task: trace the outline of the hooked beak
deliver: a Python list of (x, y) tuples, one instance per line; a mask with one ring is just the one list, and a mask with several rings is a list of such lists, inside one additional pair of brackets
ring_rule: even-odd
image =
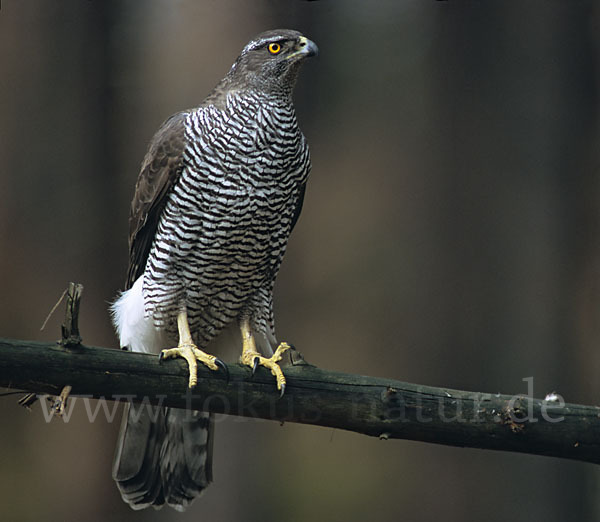
[(303, 36), (301, 36), (298, 40), (295, 51), (293, 53), (289, 54), (287, 58), (290, 59), (304, 58), (312, 56), (317, 56), (319, 51), (317, 46), (314, 42)]

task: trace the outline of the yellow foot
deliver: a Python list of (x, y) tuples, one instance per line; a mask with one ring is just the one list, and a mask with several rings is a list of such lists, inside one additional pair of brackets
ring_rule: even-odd
[(159, 361), (170, 358), (182, 357), (187, 361), (189, 369), (189, 388), (195, 387), (197, 383), (197, 360), (212, 370), (224, 369), (227, 373), (227, 367), (221, 360), (213, 355), (208, 354), (201, 350), (193, 343), (188, 342), (182, 343), (176, 348), (162, 350), (159, 356)]
[(241, 358), (242, 363), (251, 367), (253, 375), (258, 365), (268, 368), (276, 379), (277, 383), (277, 389), (280, 390), (280, 397), (285, 393), (286, 380), (281, 368), (277, 363), (282, 359), (282, 354), (287, 350), (292, 348), (288, 343), (282, 342), (278, 347), (275, 352), (270, 358), (266, 358), (260, 355), (257, 351), (250, 349), (244, 349)]

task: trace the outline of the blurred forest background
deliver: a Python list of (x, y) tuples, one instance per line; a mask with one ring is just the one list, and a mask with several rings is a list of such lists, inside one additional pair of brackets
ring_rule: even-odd
[[(1, 0), (0, 21), (0, 337), (45, 340), (59, 338), (60, 311), (40, 333), (41, 324), (69, 280), (85, 284), (80, 327), (86, 344), (118, 347), (106, 308), (124, 282), (127, 259), (127, 217), (134, 184), (148, 141), (163, 120), (175, 111), (197, 105), (229, 68), (243, 46), (257, 33), (277, 26), (298, 29), (319, 44), (321, 56), (305, 65), (296, 92), (297, 113), (312, 150), (313, 168), (302, 217), (292, 237), (275, 292), (278, 336), (294, 343), (312, 364), (331, 369), (485, 392), (527, 393), (523, 378), (533, 376), (536, 397), (555, 390), (569, 402), (600, 404), (600, 203), (598, 125), (600, 34), (600, 3), (591, 1), (435, 1), (431, 0), (213, 1)], [(183, 516), (171, 510), (133, 512), (122, 502), (110, 474), (119, 421), (89, 423), (83, 405), (75, 408), (71, 421), (45, 423), (39, 404), (29, 413), (16, 405), (16, 397), (0, 398), (0, 517), (8, 521), (330, 520), (335, 521), (588, 521), (600, 519), (600, 471), (593, 465), (534, 456), (454, 448), (404, 441), (386, 441), (315, 427), (220, 417), (215, 440), (214, 483)]]

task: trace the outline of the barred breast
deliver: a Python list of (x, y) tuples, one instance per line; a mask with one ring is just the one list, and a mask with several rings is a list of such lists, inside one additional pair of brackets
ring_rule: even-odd
[(183, 170), (166, 203), (148, 259), (143, 280), (145, 314), (151, 317), (157, 327), (175, 333), (175, 318), (179, 309), (186, 308), (191, 329), (199, 345), (204, 346), (230, 322), (241, 315), (249, 316), (260, 333), (273, 328), (271, 305), (273, 284), (284, 255), (301, 189), (310, 171), (309, 151), (304, 137), (298, 127), (294, 110), (290, 102), (269, 99), (266, 95), (230, 92), (223, 107), (208, 105), (187, 113), (185, 124), (186, 145)]

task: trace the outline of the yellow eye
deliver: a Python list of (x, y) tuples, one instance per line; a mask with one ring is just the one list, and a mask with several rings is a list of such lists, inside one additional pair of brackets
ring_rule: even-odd
[(278, 54), (281, 50), (282, 48), (280, 44), (278, 43), (271, 43), (270, 45), (269, 43), (268, 49), (271, 54)]

